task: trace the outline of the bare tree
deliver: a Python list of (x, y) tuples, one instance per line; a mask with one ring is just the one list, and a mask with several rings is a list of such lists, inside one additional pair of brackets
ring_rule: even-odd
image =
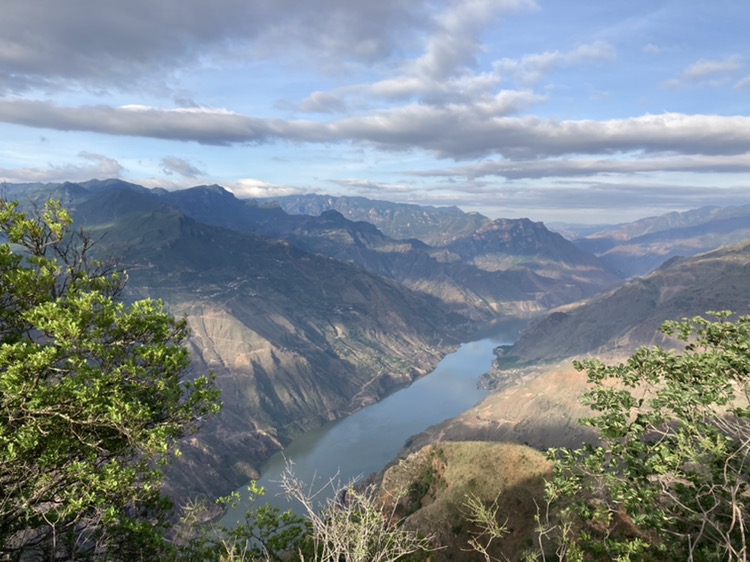
[[(434, 536), (422, 537), (402, 526), (403, 520), (395, 515), (398, 498), (388, 497), (385, 491), (374, 485), (356, 486), (354, 481), (342, 486), (334, 476), (318, 489), (304, 483), (294, 475), (292, 463), (288, 463), (282, 478), (282, 487), (289, 498), (300, 502), (311, 524), (313, 547), (312, 561), (379, 562), (393, 562), (406, 555), (421, 551), (435, 551)], [(318, 509), (319, 497), (333, 491)]]

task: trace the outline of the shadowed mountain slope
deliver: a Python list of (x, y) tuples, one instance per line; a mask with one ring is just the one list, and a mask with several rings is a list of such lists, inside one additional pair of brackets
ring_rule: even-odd
[(50, 196), (62, 196), (77, 219), (98, 242), (96, 249), (103, 255), (118, 255), (129, 276), (126, 298), (156, 297), (164, 300), (174, 314), (185, 317), (192, 330), (191, 342), (196, 372), (214, 371), (223, 393), (224, 411), (183, 445), (183, 457), (173, 468), (171, 481), (175, 489), (205, 492), (213, 496), (225, 493), (256, 476), (259, 464), (300, 432), (349, 413), (432, 370), (446, 352), (454, 349), (459, 337), (473, 329), (465, 319), (448, 311), (439, 300), (415, 293), (398, 284), (327, 257), (309, 254), (285, 242), (204, 224), (186, 216), (152, 192), (119, 183), (54, 186), (54, 190), (19, 190), (14, 193), (23, 202), (42, 201)]
[(336, 210), (349, 220), (356, 221), (364, 221), (374, 225), (387, 236), (397, 239), (418, 239), (431, 246), (443, 246), (458, 238), (465, 237), (491, 220), (478, 213), (466, 213), (456, 207), (439, 207), (410, 204), (401, 204), (358, 197), (334, 196), (314, 194), (307, 195), (289, 196), (264, 200), (275, 202), (288, 213), (295, 215), (318, 216), (329, 210)]
[[(493, 221), (476, 213), (464, 213), (456, 208), (423, 207), (368, 200), (364, 198), (334, 197), (312, 195), (279, 199), (282, 208), (296, 212), (321, 213), (317, 216), (301, 215), (279, 218), (278, 209), (267, 211), (277, 217), (276, 221), (265, 220), (250, 228), (259, 233), (285, 238), (306, 249), (355, 263), (370, 271), (393, 278), (412, 288), (441, 298), (469, 317), (487, 319), (498, 314), (527, 315), (598, 292), (619, 282), (619, 278), (593, 256), (576, 248), (574, 244), (547, 230), (542, 223), (533, 223), (526, 219), (501, 219)], [(179, 200), (195, 197), (186, 191), (172, 195)], [(253, 217), (245, 223), (251, 225), (261, 211), (256, 203)], [(383, 232), (399, 235), (402, 240), (386, 237)], [(183, 204), (182, 209), (189, 214), (193, 212)]]
[(408, 448), (400, 454), (401, 459), (429, 444), (471, 440), (522, 443), (541, 449), (553, 447), (577, 447), (596, 438), (590, 429), (579, 424), (579, 418), (592, 415), (591, 410), (580, 402), (581, 395), (589, 389), (586, 373), (577, 371), (572, 364), (573, 357), (596, 355), (609, 365), (625, 361), (636, 347), (658, 343), (669, 346), (672, 342), (660, 337), (657, 331), (664, 321), (703, 314), (707, 311), (732, 309), (739, 314), (750, 314), (750, 240), (691, 258), (674, 259), (646, 277), (630, 281), (618, 288), (589, 300), (562, 307), (531, 323), (515, 345), (497, 350), (498, 356), (491, 372), (483, 377), (483, 384), (494, 391), (477, 405), (456, 417), (434, 426), (411, 439)]

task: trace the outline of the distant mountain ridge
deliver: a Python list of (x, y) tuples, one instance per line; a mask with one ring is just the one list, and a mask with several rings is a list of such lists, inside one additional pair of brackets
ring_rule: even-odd
[(574, 241), (580, 249), (596, 254), (604, 263), (624, 277), (643, 275), (675, 256), (691, 256), (750, 238), (750, 205), (734, 207), (705, 207), (680, 213), (676, 212), (644, 219), (631, 223), (593, 233)]
[(586, 300), (561, 307), (531, 323), (516, 343), (502, 353), (499, 362), (500, 368), (554, 361), (581, 354), (597, 354), (615, 352), (628, 353), (638, 346), (662, 342), (657, 331), (664, 321), (703, 314), (707, 311), (728, 309), (740, 314), (750, 314), (750, 239), (740, 243), (688, 258), (674, 258), (644, 277), (631, 280), (616, 288)]
[[(319, 216), (289, 215), (279, 206), (269, 201), (241, 200), (225, 191), (219, 192), (216, 187), (199, 186), (194, 188), (164, 194), (163, 198), (188, 215), (202, 221), (286, 240), (302, 249), (353, 263), (373, 273), (391, 278), (417, 291), (437, 297), (463, 315), (474, 320), (488, 321), (503, 315), (535, 314), (551, 306), (575, 300), (617, 283), (619, 279), (594, 259), (555, 233), (558, 244), (541, 262), (535, 261), (533, 253), (524, 251), (522, 259), (515, 259), (513, 244), (496, 237), (480, 251), (487, 252), (492, 248), (502, 254), (503, 266), (497, 267), (498, 255), (481, 260), (479, 250), (472, 256), (455, 254), (451, 246), (432, 246), (413, 238), (401, 240), (388, 237), (371, 223), (361, 220), (351, 221), (334, 209), (324, 210)], [(540, 224), (531, 233), (532, 237), (551, 234)], [(421, 216), (443, 215), (433, 207), (425, 211)], [(387, 204), (381, 201), (377, 207), (387, 215)], [(446, 213), (456, 217), (462, 211), (449, 209)], [(481, 222), (485, 227), (494, 223), (483, 216)], [(478, 235), (479, 230), (468, 230), (467, 238)], [(458, 244), (462, 237), (451, 235), (454, 244)], [(587, 272), (578, 276), (575, 271), (579, 266)], [(418, 213), (417, 209), (407, 206), (409, 213)]]
[(441, 302), (348, 264), (300, 250), (289, 243), (195, 221), (162, 198), (163, 193), (116, 181), (27, 187), (8, 186), (8, 195), (28, 206), (53, 197), (62, 199), (77, 221), (97, 240), (99, 254), (120, 256), (129, 276), (126, 298), (154, 297), (163, 299), (175, 314), (186, 318), (190, 326), (195, 371), (214, 370), (223, 393), (224, 411), (183, 445), (183, 458), (171, 468), (174, 488), (216, 495), (224, 494), (256, 476), (261, 462), (303, 431), (349, 413), (430, 371), (448, 351), (454, 349), (461, 337), (475, 328), (464, 318), (450, 312)]
[(387, 236), (398, 239), (418, 239), (432, 246), (441, 246), (449, 243), (455, 239), (470, 234), (490, 220), (479, 213), (466, 213), (455, 206), (441, 207), (396, 203), (359, 197), (309, 194), (262, 199), (268, 202), (275, 202), (288, 213), (297, 215), (320, 216), (324, 211), (335, 210), (351, 221), (364, 221), (374, 225)]
[[(463, 297), (484, 307), (510, 314), (532, 314), (553, 306), (555, 302), (570, 302), (618, 283), (620, 279), (597, 259), (539, 223), (524, 219), (502, 219), (492, 220), (477, 213), (466, 213), (455, 207), (440, 208), (375, 201), (359, 197), (337, 197), (310, 195), (274, 199), (283, 210), (302, 213), (321, 213), (319, 217), (307, 216), (310, 225), (336, 211), (358, 221), (369, 221), (383, 231), (403, 237), (401, 245), (411, 245), (411, 252), (400, 251), (401, 255), (391, 254), (389, 260), (400, 259), (400, 263), (376, 266), (368, 265), (359, 249), (354, 256), (335, 255), (340, 259), (350, 259), (372, 271), (390, 276), (412, 287), (454, 301), (464, 292), (456, 288), (457, 284), (472, 292)], [(414, 264), (419, 264), (422, 278), (414, 279)], [(436, 261), (446, 265), (440, 266), (423, 255), (415, 256), (420, 250)], [(423, 244), (415, 244), (415, 237)]]

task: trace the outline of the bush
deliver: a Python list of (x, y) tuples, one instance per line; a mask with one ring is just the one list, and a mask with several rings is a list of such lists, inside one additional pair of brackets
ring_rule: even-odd
[(179, 439), (194, 428), (200, 419), (219, 410), (218, 393), (207, 376), (188, 381), (185, 377), (189, 362), (186, 324), (169, 315), (160, 302), (145, 300), (126, 306), (117, 300), (125, 278), (110, 267), (91, 259), (92, 240), (71, 230), (72, 219), (59, 203), (51, 201), (31, 215), (20, 212), (17, 203), (0, 199), (0, 231), (7, 242), (0, 245), (0, 559), (105, 559), (112, 560), (157, 559), (168, 546), (163, 537), (169, 526), (170, 502), (160, 493), (161, 467)]
[(748, 480), (750, 476), (750, 316), (742, 316), (730, 322), (731, 312), (709, 313), (715, 320), (698, 317), (665, 324), (661, 331), (684, 342), (684, 350), (679, 353), (658, 348), (641, 348), (623, 364), (608, 366), (595, 359), (580, 361), (575, 367), (587, 371), (591, 388), (583, 399), (598, 415), (582, 421), (599, 432), (601, 443), (574, 450), (552, 451), (558, 463), (548, 489), (548, 497), (560, 510), (561, 544), (569, 559), (672, 560), (746, 560), (748, 556)]

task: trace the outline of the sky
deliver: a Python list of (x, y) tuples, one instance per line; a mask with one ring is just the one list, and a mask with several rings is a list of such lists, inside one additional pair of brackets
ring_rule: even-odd
[(357, 196), (426, 205), (454, 205), (495, 218), (527, 217), (539, 221), (611, 224), (700, 206), (750, 205), (750, 3), (745, 0), (433, 0), (0, 0), (0, 178), (10, 183), (78, 181), (116, 177), (150, 187), (178, 188), (218, 183), (244, 198), (310, 193)]

